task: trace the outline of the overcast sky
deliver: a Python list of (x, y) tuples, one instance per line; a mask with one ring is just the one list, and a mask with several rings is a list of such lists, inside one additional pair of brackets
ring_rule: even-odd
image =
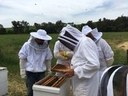
[(120, 16), (128, 16), (128, 0), (0, 0), (0, 24), (1, 24), (5, 27), (12, 27), (11, 21), (15, 21), (13, 20), (20, 21), (24, 20), (26, 21), (31, 25), (32, 25), (36, 22), (37, 23), (47, 22), (51, 22), (55, 23), (56, 21), (61, 20), (66, 23), (70, 22), (74, 22), (76, 24), (85, 23), (90, 20), (94, 21), (98, 21), (101, 17), (101, 19), (105, 17), (105, 18), (110, 19), (115, 19)]

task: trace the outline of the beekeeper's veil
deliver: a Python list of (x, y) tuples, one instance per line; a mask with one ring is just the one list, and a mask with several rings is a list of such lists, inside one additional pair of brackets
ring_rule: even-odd
[(62, 29), (60, 34), (58, 38), (59, 41), (68, 48), (72, 50), (73, 51), (77, 45), (78, 45), (80, 40), (82, 39), (84, 35), (76, 28), (71, 26), (72, 25), (68, 25)]

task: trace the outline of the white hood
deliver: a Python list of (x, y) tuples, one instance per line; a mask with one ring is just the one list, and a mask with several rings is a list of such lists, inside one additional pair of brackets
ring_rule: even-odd
[(60, 34), (58, 38), (59, 41), (64, 45), (73, 51), (78, 44), (80, 40), (81, 40), (84, 35), (76, 28), (71, 26), (72, 25), (68, 25), (62, 29)]

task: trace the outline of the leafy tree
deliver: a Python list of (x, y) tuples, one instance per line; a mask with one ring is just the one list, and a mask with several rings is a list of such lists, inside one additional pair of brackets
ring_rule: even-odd
[(41, 24), (35, 23), (34, 22), (34, 27), (37, 29), (35, 30), (40, 29), (41, 29)]
[(30, 26), (28, 22), (23, 20), (22, 22), (21, 20), (21, 24), (23, 27), (23, 31), (24, 33), (29, 32), (29, 26)]
[[(13, 26), (12, 29), (13, 27), (13, 32), (16, 33), (27, 33), (32, 31), (33, 30), (43, 29), (47, 31), (49, 33), (59, 33), (64, 26), (66, 26), (66, 24), (69, 24), (79, 29), (80, 31), (84, 25), (88, 25), (92, 28), (93, 28), (97, 27), (99, 31), (106, 32), (118, 32), (116, 31), (120, 32), (123, 31), (128, 32), (128, 17), (126, 16), (121, 16), (114, 20), (103, 18), (102, 20), (101, 18), (96, 22), (91, 21), (91, 20), (86, 23), (76, 24), (72, 23), (74, 22), (69, 23), (65, 23), (60, 20), (59, 19), (56, 23), (48, 22), (49, 23), (44, 22), (40, 23), (42, 24), (34, 23), (34, 26), (31, 26), (31, 29), (29, 24), (28, 22), (23, 20), (24, 21), (12, 21)], [(3, 31), (0, 32), (0, 33), (4, 34), (1, 32), (7, 33)], [(8, 33), (11, 32), (12, 34), (12, 31), (8, 31)], [(0, 25), (2, 29), (3, 26)]]
[(60, 32), (61, 30), (65, 25), (65, 23), (64, 23), (60, 20), (55, 23), (56, 28), (56, 32)]
[(86, 24), (92, 28), (95, 28), (94, 23), (92, 21), (88, 21)]
[(6, 34), (6, 29), (2, 26), (4, 25), (0, 24), (0, 34)]
[(29, 31), (29, 23), (28, 23), (25, 21), (12, 21), (13, 27), (14, 34), (15, 33), (25, 33)]

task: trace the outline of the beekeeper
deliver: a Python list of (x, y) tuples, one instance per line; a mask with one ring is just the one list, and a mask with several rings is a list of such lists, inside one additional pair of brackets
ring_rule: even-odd
[(72, 77), (73, 95), (76, 96), (97, 96), (99, 83), (99, 71), (100, 65), (99, 60), (97, 47), (95, 43), (89, 38), (87, 36), (87, 38), (77, 29), (69, 25), (67, 25), (67, 26), (63, 28), (58, 38), (59, 41), (68, 48), (74, 52), (74, 54), (71, 60), (71, 69), (67, 70), (63, 72), (67, 77)]
[[(56, 64), (60, 64), (66, 66), (68, 68), (72, 67), (70, 66), (71, 62), (71, 59), (73, 55), (73, 51), (72, 51), (61, 43), (58, 39), (55, 43), (53, 53), (54, 53), (54, 57), (57, 59)], [(68, 95), (70, 95), (70, 92), (72, 89), (71, 79), (68, 79), (66, 82), (66, 87), (64, 88), (68, 89), (67, 92)], [(65, 75), (60, 72), (56, 72), (56, 74), (54, 75), (59, 76), (63, 76)]]
[(107, 43), (105, 39), (102, 38), (103, 33), (102, 32), (98, 32), (98, 29), (97, 28), (91, 29), (88, 25), (84, 25), (86, 26), (83, 26), (82, 31), (82, 33), (91, 38), (96, 44), (98, 48), (99, 53), (100, 67), (100, 78), (102, 74), (105, 69), (113, 64), (114, 60), (114, 53), (112, 49), (108, 43)]
[(50, 72), (51, 70), (51, 64), (52, 54), (48, 44), (48, 41), (52, 39), (48, 34), (47, 36), (47, 32), (45, 30), (41, 29), (40, 29), (36, 32), (32, 32), (30, 33), (30, 37), (28, 41), (24, 43), (18, 54), (20, 62), (19, 65), (20, 63), (20, 72), (21, 78), (25, 78), (26, 76), (26, 80), (27, 92), (28, 90), (27, 96), (33, 96), (33, 92), (32, 87), (34, 83), (38, 81), (44, 77), (45, 77), (45, 72), (48, 71)]
[[(56, 64), (60, 64), (64, 65), (68, 67), (70, 67), (71, 61), (71, 59), (73, 55), (73, 51), (72, 51), (61, 43), (58, 39), (55, 43), (54, 48), (54, 56), (57, 60)], [(56, 74), (61, 76), (62, 74), (57, 72), (58, 73)]]

